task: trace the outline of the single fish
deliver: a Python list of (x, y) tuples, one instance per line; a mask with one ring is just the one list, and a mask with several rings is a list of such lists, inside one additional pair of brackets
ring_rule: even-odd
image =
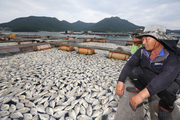
[(89, 103), (89, 105), (87, 109), (87, 115), (90, 116), (92, 115), (93, 109), (92, 111), (92, 107)]
[(23, 115), (24, 117), (23, 116), (24, 120), (32, 120), (32, 115), (29, 113), (27, 113)]
[(69, 112), (69, 116), (74, 120), (76, 120), (76, 114), (74, 110), (72, 108)]
[(9, 110), (9, 104), (2, 104), (1, 106), (1, 110), (4, 111)]
[(22, 118), (23, 116), (21, 112), (16, 111), (16, 112), (10, 114), (10, 118), (14, 118), (14, 119), (18, 118)]
[(10, 111), (11, 113), (16, 111), (16, 106), (13, 104), (12, 103), (9, 109), (9, 113)]
[(43, 120), (49, 120), (49, 115), (47, 114), (39, 114), (40, 119)]
[(46, 109), (46, 113), (52, 116), (53, 116), (53, 111), (54, 113), (53, 109), (54, 108), (48, 107)]

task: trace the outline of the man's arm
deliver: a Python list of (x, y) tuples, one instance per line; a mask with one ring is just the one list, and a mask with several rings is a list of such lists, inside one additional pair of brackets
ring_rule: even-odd
[(138, 105), (142, 103), (144, 99), (150, 97), (150, 96), (149, 92), (147, 88), (145, 88), (137, 94), (131, 97), (130, 102), (130, 104), (134, 110), (136, 109)]

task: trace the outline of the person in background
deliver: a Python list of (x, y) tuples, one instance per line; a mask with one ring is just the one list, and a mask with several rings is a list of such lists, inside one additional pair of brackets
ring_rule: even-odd
[(139, 36), (142, 32), (143, 34), (143, 30), (142, 29), (139, 29), (135, 30), (135, 31), (132, 35), (133, 40), (134, 44), (133, 42), (131, 50), (130, 52), (131, 54), (131, 58), (133, 55), (137, 50), (138, 49), (141, 47), (143, 47), (142, 40), (138, 38), (135, 37)]
[(179, 40), (172, 37), (166, 36), (166, 27), (159, 25), (147, 25), (144, 30), (143, 34), (139, 35), (138, 38), (142, 39), (144, 46), (138, 49), (135, 53), (126, 63), (120, 74), (116, 88), (116, 93), (121, 97), (124, 92), (124, 84), (127, 77), (134, 83), (135, 87), (126, 87), (126, 90), (129, 92), (136, 94), (137, 95), (132, 96), (130, 100), (130, 104), (134, 110), (137, 106), (137, 105), (141, 104), (145, 98), (147, 98), (156, 94), (160, 99), (158, 108), (158, 118), (161, 120), (172, 120), (171, 113), (174, 108), (174, 103), (177, 99), (176, 95), (179, 93), (180, 87), (180, 61), (178, 57), (179, 53), (177, 53), (178, 49), (177, 44)]

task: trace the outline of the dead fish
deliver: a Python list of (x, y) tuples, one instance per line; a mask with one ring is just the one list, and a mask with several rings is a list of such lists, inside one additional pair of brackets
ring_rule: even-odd
[(1, 110), (4, 111), (8, 110), (9, 108), (9, 104), (2, 104), (1, 106)]
[(8, 111), (0, 111), (0, 115), (2, 116), (6, 116), (10, 114), (10, 112)]
[(39, 114), (40, 119), (43, 120), (49, 120), (49, 115), (47, 114)]
[(60, 111), (66, 107), (67, 106), (58, 106), (54, 108), (54, 112)]
[(74, 106), (67, 106), (64, 110), (68, 111), (72, 109)]
[(80, 115), (76, 118), (78, 118), (78, 120), (92, 120), (91, 117), (90, 117), (86, 115)]
[(23, 108), (24, 106), (24, 104), (19, 102), (16, 104), (16, 108), (19, 109)]
[(53, 116), (53, 108), (49, 107), (46, 108), (46, 113), (52, 116)]
[(102, 105), (103, 110), (104, 110), (109, 106), (108, 103)]
[(31, 108), (30, 113), (33, 115), (37, 115), (37, 109), (35, 108)]
[(101, 109), (100, 108), (103, 106), (99, 104), (95, 106), (92, 108), (95, 110)]
[(36, 115), (31, 119), (34, 120), (39, 120), (38, 115)]
[(42, 112), (40, 113), (45, 113), (45, 109), (43, 105), (41, 104), (36, 106), (37, 111)]
[(76, 120), (76, 114), (74, 110), (72, 108), (69, 112), (69, 116), (74, 120)]
[(35, 105), (33, 102), (29, 101), (25, 103), (25, 106), (28, 107), (34, 107)]
[(80, 106), (80, 113), (85, 115), (86, 113), (86, 112), (85, 108), (81, 105)]
[(104, 110), (103, 115), (108, 114), (112, 111), (112, 110), (113, 109), (108, 107)]
[(102, 120), (102, 116), (99, 116), (94, 119), (95, 120)]
[(79, 99), (78, 99), (76, 100), (75, 100), (71, 102), (71, 106), (75, 106), (79, 101)]
[(3, 100), (3, 104), (4, 104), (8, 102), (12, 99), (12, 96), (5, 96)]
[(93, 113), (92, 117), (96, 117), (102, 115), (103, 112), (100, 108), (99, 110), (97, 110)]
[(92, 105), (96, 105), (100, 104), (100, 100), (98, 99), (94, 100), (94, 101)]
[(109, 106), (114, 107), (118, 105), (118, 102), (116, 101), (111, 101), (109, 104)]
[(16, 118), (14, 119), (18, 118), (22, 118), (23, 116), (21, 112), (16, 112), (18, 111), (15, 112), (10, 114), (10, 118)]
[(93, 109), (92, 111), (92, 107), (89, 103), (89, 105), (87, 109), (87, 115), (90, 116), (92, 115)]
[(49, 106), (49, 101), (45, 101), (47, 102), (44, 102), (44, 107), (47, 108), (45, 107)]
[(107, 103), (109, 99), (107, 98), (106, 98), (102, 100), (102, 104), (103, 104)]
[(25, 99), (27, 97), (25, 95), (21, 95), (20, 94), (19, 99)]
[(92, 97), (96, 97), (98, 94), (98, 92), (93, 92), (92, 95)]
[(117, 113), (113, 112), (108, 115), (108, 120), (114, 120), (115, 118), (115, 114)]
[(22, 108), (18, 110), (17, 111), (17, 112), (26, 113), (30, 111), (30, 108), (26, 107), (25, 107), (23, 108)]
[(59, 118), (66, 114), (68, 112), (66, 111), (60, 111), (56, 112), (53, 116), (55, 118)]
[(32, 115), (28, 113), (27, 113), (25, 114), (24, 115), (24, 119), (27, 120), (32, 120)]
[(53, 100), (50, 101), (50, 105), (53, 109), (55, 105), (55, 101)]
[(16, 110), (16, 106), (13, 104), (12, 103), (9, 109), (9, 112), (15, 112)]
[(75, 110), (76, 116), (79, 114), (80, 110), (80, 105), (78, 104), (75, 106)]

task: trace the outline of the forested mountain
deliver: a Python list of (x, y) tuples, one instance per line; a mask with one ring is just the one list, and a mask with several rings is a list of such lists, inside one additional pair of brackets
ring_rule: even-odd
[(106, 18), (96, 23), (86, 23), (81, 21), (73, 22), (75, 23), (70, 23), (66, 21), (65, 20), (61, 21), (56, 18), (52, 17), (44, 17), (30, 16), (28, 17), (23, 17), (15, 19), (7, 23), (4, 23), (0, 24), (0, 27), (3, 28), (7, 28), (7, 27), (12, 31), (28, 32), (47, 31), (63, 31), (67, 30), (78, 31), (84, 31), (103, 32), (134, 32), (135, 30), (136, 29), (145, 28), (141, 26), (138, 26), (126, 20), (116, 17)]

